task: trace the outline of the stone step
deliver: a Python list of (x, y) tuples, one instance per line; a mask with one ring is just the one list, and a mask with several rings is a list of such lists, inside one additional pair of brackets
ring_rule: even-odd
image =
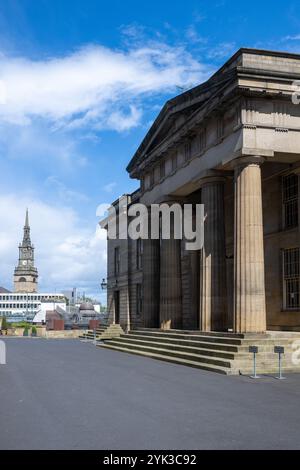
[(127, 337), (128, 338), (153, 342), (163, 342), (167, 344), (174, 344), (182, 346), (203, 347), (209, 349), (214, 349), (223, 351), (238, 352), (242, 346), (238, 344), (238, 345), (226, 343), (218, 343), (206, 341), (203, 341), (199, 339), (193, 340), (195, 339), (173, 338), (168, 335), (162, 336), (152, 336), (133, 334), (130, 333), (126, 335), (121, 335), (121, 338)]
[(226, 352), (245, 353), (249, 353), (249, 346), (253, 344), (258, 345), (259, 353), (270, 352), (274, 352), (274, 345), (280, 345), (284, 346), (286, 352), (291, 352), (292, 350), (290, 343), (279, 340), (271, 340), (267, 339), (261, 342), (253, 341), (249, 341), (243, 340), (241, 345), (231, 345), (228, 343), (215, 343), (203, 342), (198, 340), (196, 341), (181, 339), (182, 340), (174, 339), (167, 336), (169, 335), (158, 337), (139, 335), (141, 336), (135, 335), (125, 334), (120, 336), (123, 338), (131, 338), (134, 342), (134, 340), (155, 343), (162, 343), (179, 346), (183, 346), (217, 350)]
[(154, 338), (160, 338), (160, 337), (172, 339), (183, 339), (193, 341), (197, 341), (215, 343), (221, 343), (225, 344), (227, 343), (233, 345), (241, 345), (242, 341), (242, 338), (229, 338), (223, 336), (219, 337), (207, 335), (202, 335), (201, 333), (193, 335), (189, 334), (177, 333), (167, 333), (160, 331), (152, 331), (130, 330), (128, 334), (134, 336), (142, 336)]
[(152, 358), (212, 371), (228, 374), (242, 374), (251, 375), (253, 370), (253, 356), (249, 351), (249, 345), (256, 345), (259, 349), (257, 356), (257, 372), (261, 374), (278, 374), (278, 355), (274, 353), (274, 345), (281, 345), (285, 347), (285, 353), (283, 357), (283, 369), (287, 372), (300, 372), (300, 367), (292, 364), (292, 353), (291, 338), (278, 335), (240, 335), (225, 334), (221, 333), (183, 332), (179, 330), (172, 330), (166, 331), (152, 329), (150, 330), (141, 328), (133, 330), (126, 334), (120, 332), (120, 327), (116, 325), (118, 331), (112, 337), (105, 334), (99, 337), (97, 346)]
[(109, 339), (116, 337), (118, 337), (122, 334), (124, 334), (124, 332), (120, 326), (120, 325), (117, 324), (113, 325), (103, 326), (96, 329), (96, 335), (94, 334), (94, 330), (90, 330), (85, 334), (82, 335), (78, 338), (83, 339), (90, 340), (94, 340), (96, 336), (96, 341), (100, 340)]
[(172, 356), (164, 354), (160, 354), (156, 352), (151, 352), (143, 351), (136, 349), (131, 349), (127, 347), (122, 347), (113, 345), (108, 342), (106, 342), (100, 346), (103, 348), (108, 349), (130, 354), (139, 355), (163, 361), (187, 366), (204, 370), (208, 371), (215, 372), (227, 375), (229, 374), (236, 373), (228, 367), (218, 366), (214, 365), (203, 362), (186, 359), (181, 358), (176, 356)]
[(230, 360), (219, 357), (214, 357), (206, 355), (202, 355), (199, 353), (183, 352), (176, 350), (172, 350), (150, 345), (142, 345), (119, 342), (114, 339), (105, 342), (105, 345), (109, 344), (114, 346), (133, 350), (137, 350), (142, 352), (153, 353), (161, 355), (165, 355), (182, 359), (189, 360), (202, 363), (230, 368), (231, 364)]
[[(94, 340), (95, 338), (94, 330), (88, 330), (88, 332), (83, 334), (79, 336), (79, 339), (85, 339)], [(96, 329), (95, 331), (96, 335), (96, 339), (97, 339), (107, 331), (108, 326), (104, 325), (106, 326), (101, 326)]]
[[(149, 345), (155, 348), (161, 348), (175, 351), (192, 353), (201, 354), (209, 356), (218, 357), (228, 359), (234, 359), (237, 353), (213, 349), (206, 349), (206, 343), (204, 343), (204, 347), (184, 345), (179, 345), (172, 342), (163, 341), (163, 340), (159, 342), (142, 339), (130, 338), (130, 335), (123, 335), (120, 337), (113, 340), (121, 345), (125, 344), (141, 346), (145, 346)], [(245, 348), (244, 354), (248, 354), (248, 348)], [(214, 344), (211, 345), (214, 346)]]
[[(221, 368), (224, 373), (234, 375), (232, 374), (252, 375), (253, 371), (253, 364), (251, 355), (245, 354), (243, 358), (239, 356), (235, 359), (226, 361), (217, 356), (215, 358), (207, 356), (204, 351), (202, 354), (192, 354), (165, 349), (157, 347), (157, 343), (152, 347), (148, 345), (144, 346), (122, 342), (123, 341), (109, 340), (97, 345), (101, 347), (112, 349), (117, 351), (140, 355), (163, 360), (206, 370), (211, 370), (216, 371), (215, 368)], [(270, 374), (277, 375), (278, 371), (278, 361), (274, 354), (269, 354), (268, 357), (264, 356), (261, 358), (257, 357), (257, 373), (263, 375)], [(290, 364), (283, 359), (282, 367), (285, 373), (299, 372), (299, 368)]]
[[(230, 332), (203, 332), (199, 330), (177, 330), (175, 329), (163, 330), (155, 328), (142, 328), (140, 327), (130, 331), (152, 332), (156, 332), (170, 335), (174, 334), (187, 335), (197, 335), (201, 334), (201, 336), (223, 337), (226, 337), (231, 338), (229, 337), (239, 338), (243, 339), (246, 336), (243, 334), (238, 334)], [(256, 336), (258, 335), (254, 335), (252, 336)]]
[(175, 340), (185, 340), (196, 342), (205, 342), (225, 345), (236, 346), (247, 346), (255, 344), (256, 345), (268, 345), (271, 347), (274, 345), (281, 345), (286, 346), (290, 344), (291, 340), (285, 337), (275, 337), (259, 335), (254, 335), (250, 337), (242, 338), (231, 337), (225, 336), (218, 336), (207, 334), (203, 334), (200, 332), (194, 335), (187, 334), (167, 333), (160, 331), (151, 330), (151, 331), (136, 329), (138, 330), (130, 330), (128, 334), (133, 336), (148, 337), (154, 340), (154, 338), (161, 338)]

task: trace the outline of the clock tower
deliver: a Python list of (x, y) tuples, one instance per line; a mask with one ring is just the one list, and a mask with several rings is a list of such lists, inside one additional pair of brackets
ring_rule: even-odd
[(14, 274), (14, 292), (31, 293), (37, 292), (38, 271), (34, 266), (34, 247), (31, 242), (30, 235), (30, 228), (29, 223), (28, 208), (26, 212), (23, 240), (19, 247), (19, 258), (18, 265), (15, 269)]

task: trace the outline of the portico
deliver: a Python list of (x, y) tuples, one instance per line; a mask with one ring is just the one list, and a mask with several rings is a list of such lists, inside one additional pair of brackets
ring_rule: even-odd
[[(140, 180), (140, 188), (133, 198), (148, 206), (163, 201), (180, 200), (195, 204), (204, 203), (204, 247), (198, 251), (186, 251), (184, 241), (172, 238), (168, 240), (144, 240), (142, 244), (142, 262), (138, 267), (136, 263), (137, 250), (136, 241), (128, 240), (126, 250), (119, 241), (120, 252), (127, 260), (118, 276), (112, 270), (114, 254), (108, 244), (109, 262), (108, 277), (112, 285), (117, 277), (126, 279), (127, 299), (132, 327), (212, 331), (232, 331), (236, 333), (264, 333), (267, 329), (299, 331), (300, 327), (299, 206), (298, 175), (300, 171), (300, 107), (293, 104), (294, 82), (300, 74), (300, 55), (241, 49), (205, 83), (167, 102), (127, 167), (130, 177)], [(121, 300), (120, 323), (125, 326)], [(108, 288), (108, 295), (111, 299), (113, 289)]]

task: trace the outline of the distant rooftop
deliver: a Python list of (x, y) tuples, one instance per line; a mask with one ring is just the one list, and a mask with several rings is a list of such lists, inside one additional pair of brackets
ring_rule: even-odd
[(11, 291), (10, 291), (5, 288), (0, 286), (0, 293), (11, 293)]

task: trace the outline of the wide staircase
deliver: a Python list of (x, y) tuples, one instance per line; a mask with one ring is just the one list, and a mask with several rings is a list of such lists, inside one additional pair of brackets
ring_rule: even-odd
[(108, 339), (117, 338), (124, 333), (123, 329), (117, 324), (113, 324), (109, 325), (102, 325), (98, 327), (95, 331), (91, 330), (87, 330), (89, 331), (79, 336), (80, 339), (89, 340), (104, 340)]
[(163, 331), (156, 329), (144, 329), (140, 328), (111, 339), (99, 342), (98, 346), (107, 349), (144, 356), (160, 360), (224, 374), (251, 374), (253, 370), (253, 356), (249, 351), (249, 346), (257, 346), (259, 351), (257, 355), (257, 372), (263, 374), (275, 374), (278, 370), (278, 355), (274, 353), (274, 346), (282, 346), (286, 349), (283, 358), (283, 364), (284, 372), (300, 372), (300, 365), (294, 364), (292, 358), (293, 349), (292, 345), (295, 340), (300, 338), (300, 332), (296, 335), (288, 335), (281, 332), (262, 335), (246, 335), (240, 334), (174, 330)]

